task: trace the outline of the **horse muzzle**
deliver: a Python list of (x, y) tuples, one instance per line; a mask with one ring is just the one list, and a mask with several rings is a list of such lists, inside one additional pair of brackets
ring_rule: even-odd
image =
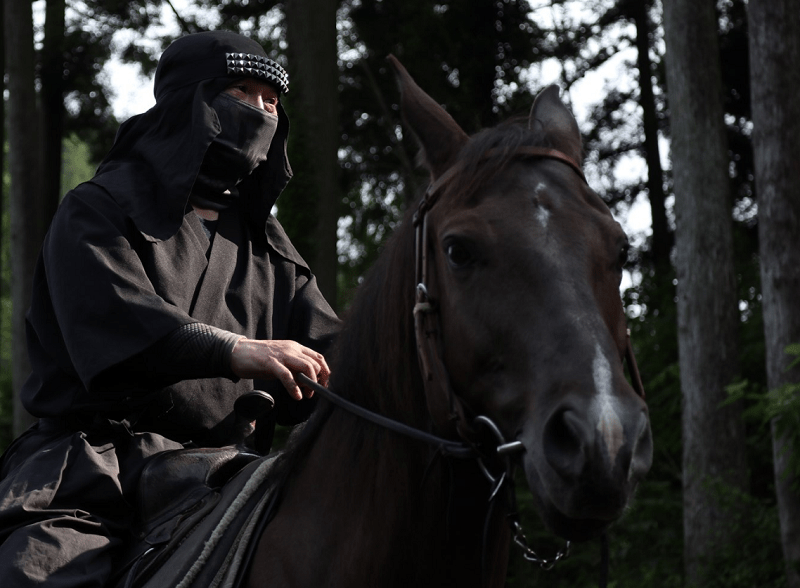
[(539, 449), (526, 451), (523, 463), (527, 479), (537, 501), (542, 518), (555, 533), (571, 540), (590, 539), (622, 515), (638, 483), (649, 470), (652, 462), (652, 437), (646, 405), (638, 398), (627, 398), (623, 401), (613, 397), (607, 404), (565, 401), (552, 412), (541, 427), (538, 440), (522, 438), (526, 447)]

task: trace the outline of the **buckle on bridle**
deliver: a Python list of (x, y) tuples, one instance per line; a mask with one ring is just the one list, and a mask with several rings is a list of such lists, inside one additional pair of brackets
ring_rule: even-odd
[(413, 315), (416, 317), (418, 313), (430, 313), (435, 311), (435, 306), (430, 300), (426, 285), (423, 283), (419, 283), (416, 288), (415, 304), (413, 308)]

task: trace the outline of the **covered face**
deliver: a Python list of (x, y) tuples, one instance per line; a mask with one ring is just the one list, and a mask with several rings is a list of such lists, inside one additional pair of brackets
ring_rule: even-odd
[(262, 164), (266, 162), (270, 146), (278, 126), (278, 115), (233, 96), (226, 90), (214, 98), (211, 105), (217, 115), (221, 129), (208, 148), (193, 186), (190, 200), (193, 205), (206, 209), (222, 210), (236, 203), (239, 197), (238, 185)]
[(279, 101), (274, 104), (274, 115), (238, 99), (235, 92), (225, 92), (235, 81), (244, 79), (267, 83), (278, 93), (288, 93), (288, 77), (281, 66), (267, 57), (260, 44), (244, 36), (224, 31), (192, 34), (178, 39), (167, 48), (161, 58), (156, 72), (154, 90), (156, 105), (144, 114), (133, 117), (121, 126), (114, 145), (92, 181), (106, 188), (131, 217), (139, 230), (150, 240), (164, 240), (173, 235), (180, 225), (191, 193), (203, 205), (223, 208), (235, 202), (262, 229), (277, 198), (292, 175), (286, 152), (289, 121)]

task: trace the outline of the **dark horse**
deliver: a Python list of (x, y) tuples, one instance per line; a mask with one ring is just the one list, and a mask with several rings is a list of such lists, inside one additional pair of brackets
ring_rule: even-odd
[(313, 587), (503, 586), (512, 533), (505, 516), (514, 503), (509, 467), (521, 465), (541, 519), (552, 532), (568, 540), (592, 539), (620, 517), (653, 458), (648, 413), (637, 377), (627, 383), (623, 362), (629, 350), (625, 317), (618, 290), (628, 245), (624, 232), (583, 176), (581, 139), (575, 120), (552, 86), (539, 94), (527, 119), (503, 124), (468, 137), (443, 108), (422, 91), (394, 58), (389, 57), (400, 81), (404, 122), (419, 140), (432, 183), (418, 211), (411, 210), (362, 286), (346, 320), (332, 359), (332, 390), (358, 406), (444, 440), (427, 442), (369, 421), (324, 399), (275, 465), (265, 485), (279, 489), (270, 522), (254, 533), (246, 587)]
[[(332, 388), (360, 406), (439, 436), (474, 443), (480, 432), (471, 418), (483, 414), (495, 423), (504, 440), (520, 440), (523, 450), (514, 455), (523, 469), (542, 521), (557, 535), (578, 540), (595, 536), (622, 514), (636, 486), (651, 466), (652, 448), (647, 406), (624, 376), (623, 362), (628, 346), (626, 322), (618, 290), (628, 245), (626, 235), (580, 172), (582, 145), (576, 122), (551, 86), (538, 96), (528, 119), (467, 136), (443, 108), (422, 91), (394, 57), (389, 57), (401, 83), (403, 122), (418, 137), (432, 181), (419, 255), (415, 255), (415, 233), (411, 210), (360, 289), (338, 341), (332, 365)], [(511, 538), (501, 508), (487, 514), (491, 486), (475, 462), (436, 456), (435, 447), (375, 425), (323, 401), (282, 464), (286, 478), (281, 506), (263, 533), (251, 566), (247, 586), (502, 586)], [(415, 305), (425, 318), (415, 335)]]

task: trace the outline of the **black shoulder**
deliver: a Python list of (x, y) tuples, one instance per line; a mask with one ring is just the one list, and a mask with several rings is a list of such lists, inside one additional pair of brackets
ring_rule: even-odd
[(272, 214), (267, 219), (265, 231), (269, 247), (279, 255), (298, 266), (310, 274), (309, 266), (302, 257), (291, 242), (288, 236), (278, 220)]

